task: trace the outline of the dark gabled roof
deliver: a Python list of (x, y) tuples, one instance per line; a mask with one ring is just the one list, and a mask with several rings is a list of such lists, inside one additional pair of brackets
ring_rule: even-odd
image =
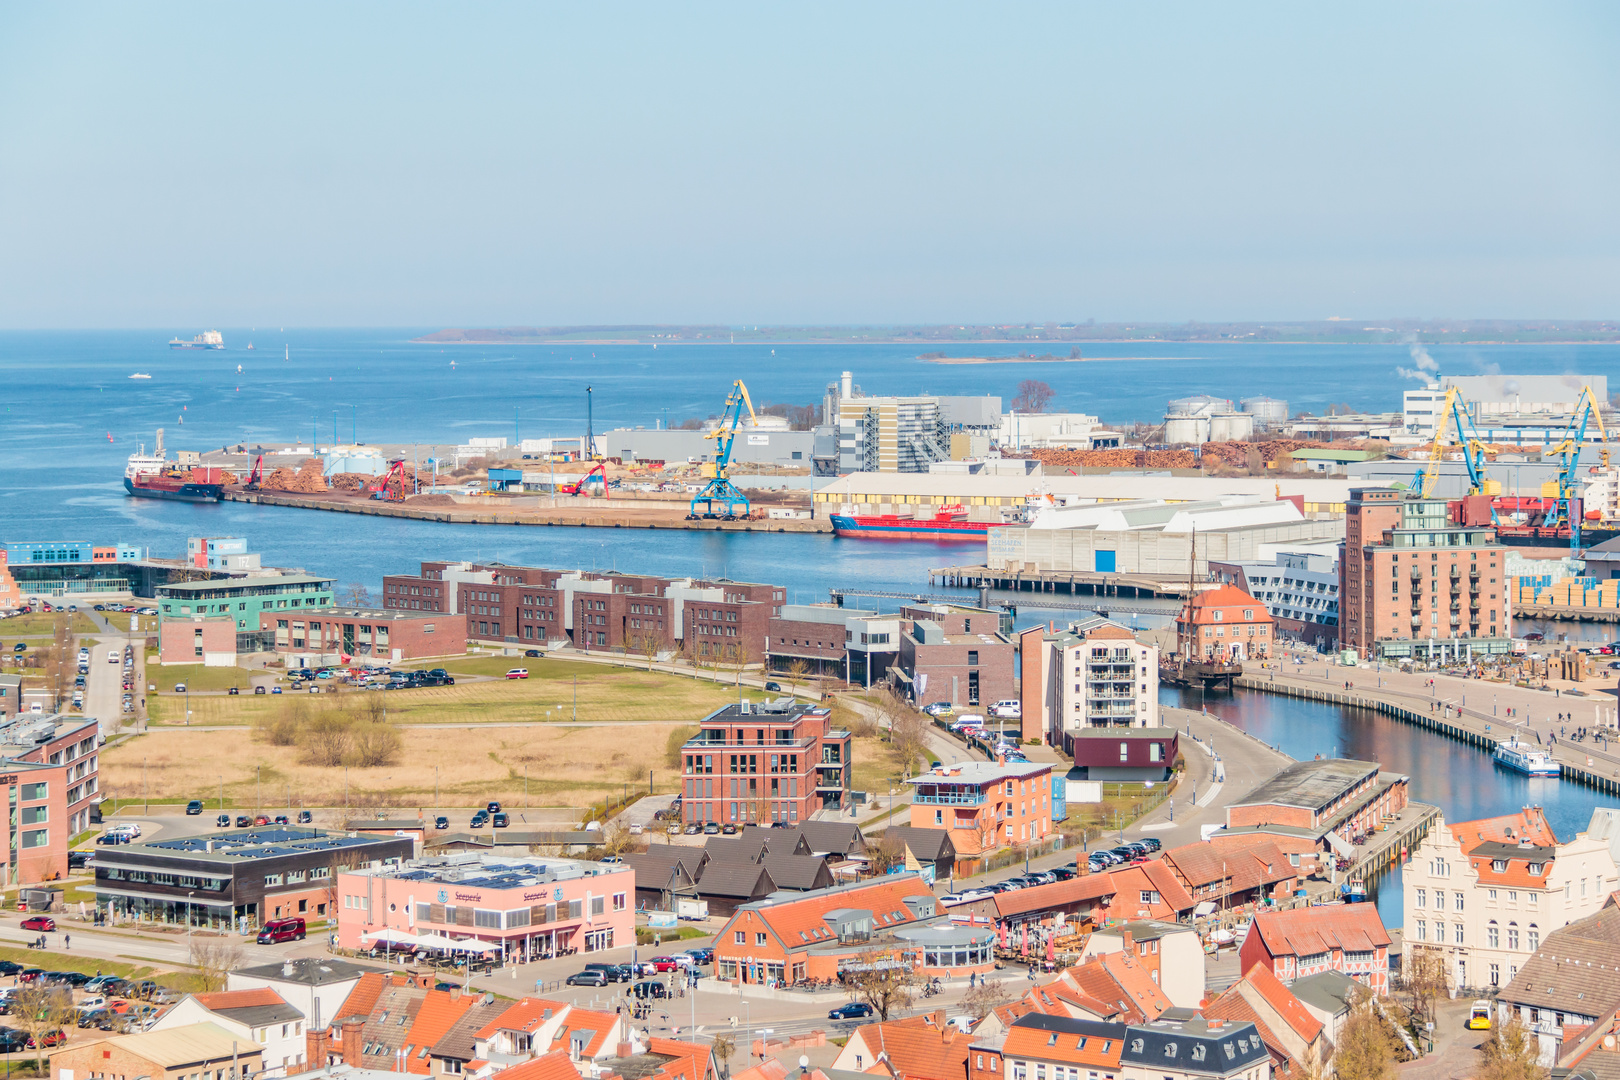
[(1018, 1017), (1011, 1026), (1097, 1037), (1123, 1039), (1127, 1033), (1127, 1024), (1095, 1021), (1039, 1012), (1031, 1012)]
[(1620, 1004), (1620, 908), (1609, 904), (1594, 914), (1551, 932), (1499, 995), (1502, 1001), (1589, 1016), (1602, 1016)]
[(772, 850), (777, 850), (776, 841), (782, 838), (800, 837), (805, 844), (807, 853), (846, 856), (861, 853), (865, 847), (864, 835), (858, 825), (850, 822), (818, 821), (805, 821), (790, 829), (770, 829), (752, 825), (744, 829), (743, 836), (752, 839), (756, 832), (771, 842)]
[(475, 1035), (483, 1028), (494, 1021), (511, 1007), (511, 1001), (491, 1001), (475, 1005), (464, 1014), (431, 1046), (430, 1056), (469, 1061), (475, 1057)]
[(1269, 1061), (1269, 1053), (1255, 1025), (1249, 1022), (1229, 1023), (1196, 1020), (1180, 1023), (1157, 1023), (1149, 1025), (1132, 1025), (1128, 1030), (1122, 1064), (1140, 1066), (1146, 1071), (1188, 1072), (1209, 1076), (1224, 1076), (1243, 1072), (1262, 1061)]
[(919, 862), (936, 862), (956, 856), (954, 846), (951, 842), (948, 830), (922, 827), (894, 825), (885, 830), (884, 836), (898, 838)]
[(748, 900), (764, 897), (776, 890), (776, 886), (765, 866), (750, 862), (727, 862), (712, 860), (704, 868), (703, 874), (696, 886), (697, 896), (704, 897), (738, 898)]
[(777, 888), (804, 891), (827, 887), (834, 883), (825, 857), (806, 854), (767, 854), (762, 863)]
[(794, 854), (807, 855), (812, 853), (802, 834), (795, 830), (764, 829), (756, 827), (749, 827), (738, 837), (712, 837), (705, 844), (705, 849), (713, 858), (759, 862), (765, 854), (789, 855)]
[(645, 852), (631, 852), (624, 856), (626, 863), (635, 871), (637, 888), (652, 889), (685, 888), (700, 878), (709, 856), (703, 849), (662, 844)]

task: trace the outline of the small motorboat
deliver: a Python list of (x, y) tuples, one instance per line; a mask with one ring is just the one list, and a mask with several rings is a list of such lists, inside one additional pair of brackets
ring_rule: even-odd
[(136, 380), (149, 380), (152, 376), (147, 373), (133, 373), (128, 376), (129, 379)]

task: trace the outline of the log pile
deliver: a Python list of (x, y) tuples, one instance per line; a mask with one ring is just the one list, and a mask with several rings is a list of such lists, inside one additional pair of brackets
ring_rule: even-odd
[(284, 467), (275, 469), (262, 483), (262, 489), (311, 494), (322, 493), (328, 490), (319, 459), (309, 458), (303, 461), (296, 473), (292, 470)]
[(1073, 450), (1059, 449), (1033, 449), (1022, 455), (1041, 461), (1045, 468), (1056, 470), (1071, 468), (1106, 469), (1193, 469), (1215, 465), (1242, 467), (1251, 464), (1251, 454), (1257, 454), (1260, 462), (1270, 465), (1299, 449), (1324, 447), (1330, 444), (1296, 439), (1274, 439), (1265, 441), (1213, 442), (1203, 444), (1198, 454), (1190, 449), (1147, 450), (1131, 449)]

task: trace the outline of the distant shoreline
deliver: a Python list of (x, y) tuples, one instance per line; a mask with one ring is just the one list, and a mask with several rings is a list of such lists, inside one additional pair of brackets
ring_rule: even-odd
[[(866, 338), (858, 340), (751, 338), (737, 342), (715, 339), (659, 340), (628, 338), (599, 339), (561, 338), (508, 338), (493, 336), (485, 338), (438, 339), (427, 337), (408, 338), (406, 343), (427, 345), (524, 346), (654, 345), (662, 347), (691, 346), (819, 346), (823, 347), (889, 345), (927, 346), (935, 343), (908, 338)], [(1087, 338), (1081, 345), (1110, 345), (1283, 346), (1362, 347), (1379, 345), (1404, 350), (1414, 343), (1426, 346), (1464, 345), (1469, 346), (1620, 346), (1620, 340), (1539, 339), (1535, 340), (1485, 339), (1400, 341), (1283, 339), (1256, 341), (1197, 339)], [(1177, 360), (1189, 357), (1108, 357), (1088, 356), (1075, 360), (1064, 356), (1048, 360), (1008, 358), (944, 358), (947, 363), (1064, 362), (1088, 362), (1099, 360), (1144, 359)], [(989, 345), (1016, 346), (1020, 343), (997, 339), (971, 339), (937, 343), (946, 347)], [(1075, 342), (1053, 342), (1049, 344), (1071, 345)]]

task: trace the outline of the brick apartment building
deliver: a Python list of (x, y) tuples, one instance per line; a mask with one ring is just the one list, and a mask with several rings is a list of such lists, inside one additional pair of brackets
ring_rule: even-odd
[(418, 611), (327, 608), (299, 613), (265, 612), (260, 615), (260, 630), (267, 648), (284, 656), (289, 667), (313, 666), (366, 659), (390, 662), (465, 654), (466, 650), (465, 623), (459, 618)]
[(1052, 831), (1052, 767), (1051, 763), (1023, 762), (1006, 763), (971, 761), (941, 765), (908, 781), (914, 792), (909, 821), (913, 828), (949, 829), (952, 845), (960, 856), (973, 856), (1007, 846), (1043, 839)]
[(0, 730), (0, 792), (10, 804), (9, 844), (0, 850), (0, 877), (6, 885), (31, 884), (62, 879), (67, 874), (67, 852), (72, 836), (89, 828), (91, 812), (99, 799), (99, 721), (82, 717), (24, 713)]
[(918, 704), (941, 701), (968, 708), (986, 707), (996, 701), (1017, 698), (1016, 643), (1003, 629), (999, 613), (983, 609), (938, 605), (902, 607), (902, 626), (897, 664), (892, 673), (900, 686)]
[(674, 579), (641, 575), (571, 571), (494, 564), (423, 562), (418, 575), (388, 575), (383, 578), (383, 607), (390, 610), (432, 610), (464, 617), (468, 640), (537, 647), (570, 641), (576, 648), (652, 653), (686, 648), (695, 657), (757, 662), (765, 651), (770, 619), (781, 613), (786, 591), (780, 586), (724, 580)]
[(852, 773), (852, 737), (849, 731), (832, 727), (830, 710), (798, 703), (767, 703), (726, 705), (703, 719), (699, 733), (682, 746), (682, 818), (686, 824), (787, 822), (793, 825), (808, 821), (817, 810), (847, 807)]
[(1346, 541), (1340, 560), (1340, 643), (1367, 659), (1421, 658), (1439, 661), (1511, 650), (1511, 609), (1506, 577), (1506, 551), (1473, 500), (1423, 499), (1394, 489), (1354, 489), (1346, 506)]

